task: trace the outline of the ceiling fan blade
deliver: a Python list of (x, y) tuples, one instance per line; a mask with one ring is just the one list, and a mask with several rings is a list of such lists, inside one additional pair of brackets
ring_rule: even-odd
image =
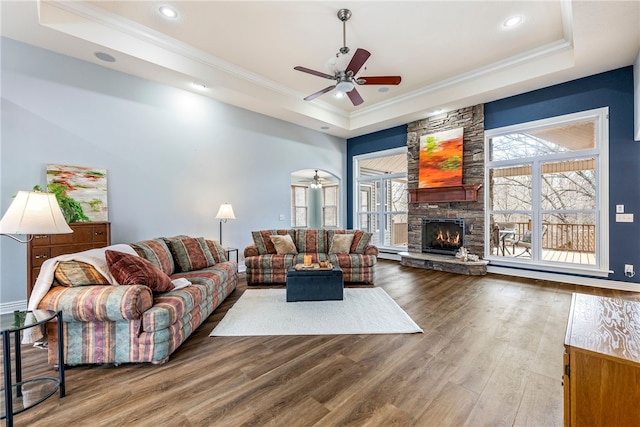
[(346, 72), (351, 71), (355, 76), (358, 72), (370, 56), (370, 52), (364, 49), (358, 48), (354, 54), (345, 71)]
[(334, 89), (335, 87), (335, 85), (333, 85), (325, 88), (319, 91), (304, 98), (305, 101), (310, 101)]
[(365, 82), (360, 84), (367, 85), (396, 85), (400, 84), (401, 80), (401, 76), (373, 76), (371, 77), (359, 77), (358, 80), (364, 80)]
[(294, 71), (295, 70), (311, 74), (316, 76), (325, 78), (330, 79), (335, 79), (335, 76), (324, 73), (300, 66), (298, 66), (294, 67)]
[(346, 94), (348, 95), (348, 96), (354, 106), (357, 106), (363, 103), (364, 101), (363, 99), (356, 89), (355, 88)]

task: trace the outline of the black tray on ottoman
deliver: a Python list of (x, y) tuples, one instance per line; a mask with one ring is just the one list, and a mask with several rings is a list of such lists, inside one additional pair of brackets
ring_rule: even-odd
[(338, 267), (335, 266), (331, 269), (296, 269), (294, 266), (287, 271), (286, 282), (286, 290), (287, 302), (306, 301), (343, 300), (343, 271)]

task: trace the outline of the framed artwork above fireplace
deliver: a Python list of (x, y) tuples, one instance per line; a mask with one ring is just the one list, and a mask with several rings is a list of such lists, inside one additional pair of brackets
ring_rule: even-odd
[(463, 170), (463, 127), (458, 128), (439, 132), (421, 136), (419, 146), (419, 177), (418, 188), (433, 188), (455, 186), (462, 186)]

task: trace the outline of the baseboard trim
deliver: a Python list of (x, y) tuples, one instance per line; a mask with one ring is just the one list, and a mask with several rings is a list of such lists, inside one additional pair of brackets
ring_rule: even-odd
[(634, 283), (610, 280), (606, 280), (597, 278), (537, 271), (500, 267), (488, 265), (487, 272), (492, 273), (520, 277), (546, 280), (579, 285), (589, 286), (601, 288), (635, 292), (640, 292), (640, 284)]
[(27, 303), (26, 299), (21, 301), (16, 301), (5, 303), (0, 304), (0, 314), (2, 314), (11, 313), (15, 311), (26, 310), (27, 308)]

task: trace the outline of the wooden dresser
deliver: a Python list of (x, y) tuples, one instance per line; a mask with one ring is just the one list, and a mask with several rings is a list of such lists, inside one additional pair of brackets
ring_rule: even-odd
[(573, 294), (565, 341), (564, 401), (564, 426), (640, 426), (640, 302), (620, 299), (581, 294)]
[(30, 298), (31, 292), (38, 276), (41, 266), (47, 259), (61, 255), (71, 253), (107, 246), (111, 244), (110, 229), (110, 223), (106, 222), (87, 222), (83, 223), (70, 223), (69, 226), (75, 232), (67, 234), (42, 235), (34, 235), (34, 238), (27, 244), (27, 300)]

